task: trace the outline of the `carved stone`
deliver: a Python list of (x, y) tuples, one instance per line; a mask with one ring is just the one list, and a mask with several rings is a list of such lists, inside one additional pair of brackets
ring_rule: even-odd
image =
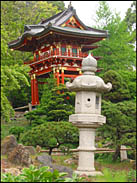
[(75, 106), (75, 114), (70, 115), (69, 117), (69, 121), (79, 128), (79, 148), (78, 146), (79, 154), (79, 158), (77, 171), (74, 173), (81, 174), (79, 175), (85, 174), (88, 176), (102, 175), (102, 173), (98, 171), (95, 170), (94, 165), (94, 151), (96, 150), (95, 145), (95, 134), (96, 128), (102, 125), (106, 122), (106, 117), (101, 115), (101, 93), (104, 92), (110, 91), (112, 87), (112, 84), (110, 83), (105, 84), (103, 80), (99, 77), (97, 75), (96, 77), (94, 72), (97, 70), (97, 60), (90, 55), (88, 57), (83, 59), (82, 63), (82, 67), (83, 75), (79, 76), (78, 77), (74, 79), (72, 83), (68, 82), (67, 81), (66, 86), (69, 90), (77, 92), (76, 93)]

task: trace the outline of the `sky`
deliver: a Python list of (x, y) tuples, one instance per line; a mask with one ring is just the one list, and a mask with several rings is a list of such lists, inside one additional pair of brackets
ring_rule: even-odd
[[(95, 25), (95, 20), (94, 22), (95, 17), (95, 13), (98, 7), (99, 2), (97, 1), (71, 1), (72, 6), (73, 6), (75, 10), (76, 8), (76, 12), (78, 16), (83, 23), (88, 26), (92, 26)], [(120, 13), (121, 18), (123, 19), (125, 16), (125, 14), (128, 8), (130, 8), (130, 6), (132, 2), (133, 1), (107, 1), (111, 10), (113, 11), (117, 11), (115, 12)], [(66, 9), (67, 8), (69, 3), (71, 2), (69, 1), (64, 1), (65, 5)]]

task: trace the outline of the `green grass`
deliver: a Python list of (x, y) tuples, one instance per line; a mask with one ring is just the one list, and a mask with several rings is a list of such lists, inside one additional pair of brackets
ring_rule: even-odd
[[(110, 161), (107, 161), (99, 159), (98, 161), (98, 158), (95, 162), (95, 168), (97, 171), (101, 171), (103, 174), (103, 176), (97, 176), (93, 177), (89, 176), (85, 177), (86, 178), (85, 182), (136, 182), (136, 172), (137, 171), (133, 170), (132, 165), (131, 163), (127, 161), (121, 162), (119, 161), (113, 162), (109, 160)], [(66, 155), (60, 156), (52, 155), (53, 160), (55, 160), (57, 164), (69, 167), (73, 169), (74, 170), (76, 170), (78, 165), (75, 163), (68, 164), (64, 162), (67, 158), (68, 159), (72, 157), (71, 155)]]
[(74, 171), (77, 167), (77, 164), (76, 163), (72, 163), (70, 164), (63, 162), (66, 160), (72, 157), (71, 155), (64, 155), (62, 156), (52, 155), (52, 159), (54, 160), (56, 164), (64, 166), (67, 166), (73, 169)]
[(17, 120), (14, 120), (10, 122), (6, 123), (5, 122), (1, 122), (1, 139), (3, 139), (7, 136), (11, 134), (9, 134), (9, 130), (11, 127), (18, 126), (26, 127), (30, 124), (29, 123), (26, 119), (25, 117), (20, 117), (22, 118), (17, 118)]
[(125, 171), (115, 171), (110, 169), (104, 168), (103, 173), (102, 171), (103, 175), (104, 176), (101, 176), (89, 177), (89, 180), (95, 182), (131, 182), (135, 181), (135, 174), (134, 177), (130, 177), (129, 179), (127, 172)]
[[(95, 161), (95, 168), (103, 173), (103, 176), (95, 176), (93, 177), (89, 176), (85, 176), (85, 181), (83, 182), (136, 182), (136, 172), (137, 171), (133, 170), (131, 163), (127, 161), (128, 162), (116, 162), (114, 163), (105, 161), (105, 160), (100, 161), (100, 159)], [(64, 161), (72, 157), (72, 155), (61, 155), (63, 156), (52, 155), (52, 158), (55, 164), (56, 164), (69, 167), (73, 169), (74, 170), (76, 170), (78, 165), (76, 164), (78, 163), (74, 163), (68, 164), (64, 162)], [(32, 155), (31, 157), (34, 161), (36, 157), (36, 156), (44, 154), (42, 153), (37, 153), (36, 155)], [(2, 155), (2, 159), (7, 157), (3, 156)], [(35, 162), (35, 166), (38, 166), (37, 162), (36, 164)]]

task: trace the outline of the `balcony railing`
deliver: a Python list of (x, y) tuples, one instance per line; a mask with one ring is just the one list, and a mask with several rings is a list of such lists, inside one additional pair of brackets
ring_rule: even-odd
[(46, 59), (50, 57), (57, 56), (61, 57), (76, 58), (84, 58), (88, 56), (88, 54), (87, 53), (83, 53), (79, 51), (79, 53), (73, 53), (69, 51), (65, 52), (64, 52), (57, 50), (50, 51), (52, 50), (45, 52), (44, 51), (43, 55), (39, 55), (39, 56), (36, 60), (36, 57), (32, 60), (28, 62), (25, 62), (25, 64), (30, 64), (34, 62), (39, 61)]

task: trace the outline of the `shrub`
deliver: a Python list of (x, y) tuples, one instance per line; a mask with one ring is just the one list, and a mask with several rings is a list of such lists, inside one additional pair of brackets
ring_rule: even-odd
[(12, 134), (16, 136), (18, 141), (19, 141), (20, 135), (20, 134), (24, 132), (25, 128), (20, 126), (14, 126), (16, 127), (11, 127), (9, 131), (9, 134)]
[(21, 142), (25, 145), (31, 145), (36, 147), (38, 145), (49, 149), (49, 154), (51, 155), (53, 149), (55, 148), (59, 148), (61, 144), (62, 145), (65, 144), (66, 146), (72, 144), (77, 144), (78, 146), (78, 129), (70, 123), (68, 122), (45, 122), (47, 123), (31, 128), (33, 129), (29, 130), (23, 134), (22, 134), (21, 138)]
[(34, 166), (32, 164), (29, 168), (25, 168), (23, 169), (21, 174), (17, 176), (11, 175), (10, 173), (2, 174), (2, 182), (69, 182), (79, 182), (83, 180), (83, 178), (79, 178), (77, 175), (73, 174), (72, 178), (64, 178), (65, 175), (67, 175), (67, 173), (59, 173), (58, 170), (54, 170), (53, 172), (48, 171), (51, 169), (48, 167), (42, 167), (38, 169)]

